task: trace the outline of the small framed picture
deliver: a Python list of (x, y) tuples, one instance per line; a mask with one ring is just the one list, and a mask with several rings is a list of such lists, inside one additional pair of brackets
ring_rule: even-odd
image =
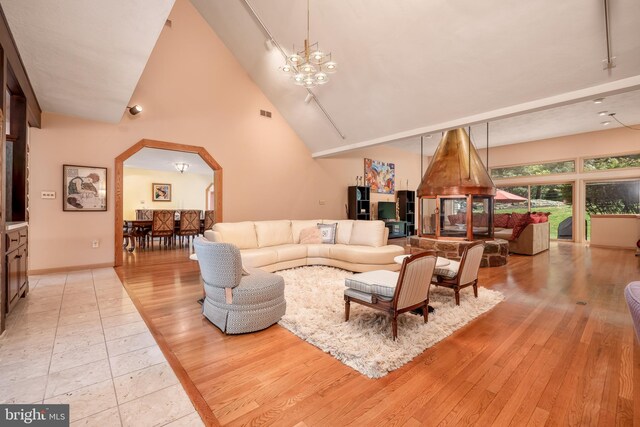
[(63, 211), (72, 211), (83, 212), (90, 211), (107, 211), (107, 168), (99, 167), (68, 165), (63, 165)]
[(171, 184), (152, 183), (152, 201), (171, 201)]

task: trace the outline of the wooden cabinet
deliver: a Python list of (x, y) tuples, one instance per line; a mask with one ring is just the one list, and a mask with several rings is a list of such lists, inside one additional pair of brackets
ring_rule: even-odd
[(416, 234), (415, 217), (415, 191), (402, 190), (397, 192), (397, 197), (399, 208), (399, 220), (406, 222), (406, 235), (410, 236)]
[(355, 220), (370, 220), (370, 204), (370, 188), (365, 186), (350, 186), (348, 189), (348, 218)]
[(6, 282), (5, 287), (7, 296), (6, 299), (6, 310), (8, 314), (16, 305), (20, 297), (24, 297), (28, 290), (27, 263), (27, 226), (22, 227), (6, 232), (6, 245), (7, 251), (5, 256)]
[(407, 222), (403, 221), (385, 221), (385, 225), (389, 230), (389, 239), (407, 237)]
[(5, 318), (9, 310), (13, 308), (21, 296), (28, 292), (27, 267), (27, 227), (29, 204), (29, 186), (28, 161), (29, 151), (28, 126), (41, 127), (41, 110), (24, 68), (3, 12), (0, 6), (0, 197), (0, 251), (5, 257), (4, 262), (0, 264), (0, 334), (5, 330)]

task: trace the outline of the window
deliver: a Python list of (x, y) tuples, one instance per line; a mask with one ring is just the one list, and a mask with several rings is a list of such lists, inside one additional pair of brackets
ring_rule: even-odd
[(584, 159), (583, 164), (583, 170), (586, 171), (607, 170), (614, 169), (631, 168), (640, 167), (640, 153), (635, 154), (623, 155), (618, 156), (602, 157), (588, 159)]
[(629, 181), (610, 181), (590, 183), (586, 183), (586, 209), (588, 214), (640, 214), (640, 180), (633, 180)]
[(585, 187), (585, 207), (586, 205), (587, 238), (590, 238), (591, 215), (602, 214), (640, 214), (640, 180), (631, 180), (627, 181), (610, 181), (587, 183)]
[(491, 174), (492, 178), (506, 178), (528, 176), (532, 176), (547, 175), (563, 173), (575, 172), (575, 160), (567, 160), (569, 161), (554, 162), (517, 166), (494, 168), (491, 169)]
[(573, 203), (573, 186), (570, 182), (561, 184), (530, 185), (522, 186), (508, 186), (502, 187), (499, 189), (518, 196), (526, 198), (528, 200), (519, 202), (512, 199), (502, 200), (496, 196), (495, 203), (495, 214), (516, 212), (521, 213), (532, 211), (545, 212), (550, 212), (549, 220), (550, 226), (550, 236), (552, 239), (573, 240), (572, 229)]

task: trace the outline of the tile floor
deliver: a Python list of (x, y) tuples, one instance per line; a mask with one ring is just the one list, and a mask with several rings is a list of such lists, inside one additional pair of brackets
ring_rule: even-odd
[(201, 420), (113, 269), (106, 268), (60, 274), (30, 276), (30, 293), (7, 318), (7, 330), (0, 338), (0, 403), (70, 403), (71, 426), (160, 426), (164, 425), (186, 427), (203, 425)]

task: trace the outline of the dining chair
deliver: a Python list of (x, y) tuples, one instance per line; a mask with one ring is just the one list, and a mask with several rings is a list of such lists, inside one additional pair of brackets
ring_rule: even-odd
[(173, 210), (153, 210), (153, 217), (150, 235), (151, 239), (151, 248), (153, 251), (154, 245), (154, 238), (164, 239), (164, 246), (172, 245), (173, 241), (175, 223), (174, 212)]
[(202, 235), (206, 230), (210, 230), (212, 229), (214, 224), (215, 224), (215, 210), (205, 210), (204, 213), (204, 226), (202, 231)]
[(190, 238), (196, 236), (200, 233), (200, 220), (201, 210), (181, 210), (179, 214), (179, 226), (176, 232), (176, 236), (180, 238), (180, 245), (183, 245), (184, 236), (187, 238), (187, 243), (190, 244)]

